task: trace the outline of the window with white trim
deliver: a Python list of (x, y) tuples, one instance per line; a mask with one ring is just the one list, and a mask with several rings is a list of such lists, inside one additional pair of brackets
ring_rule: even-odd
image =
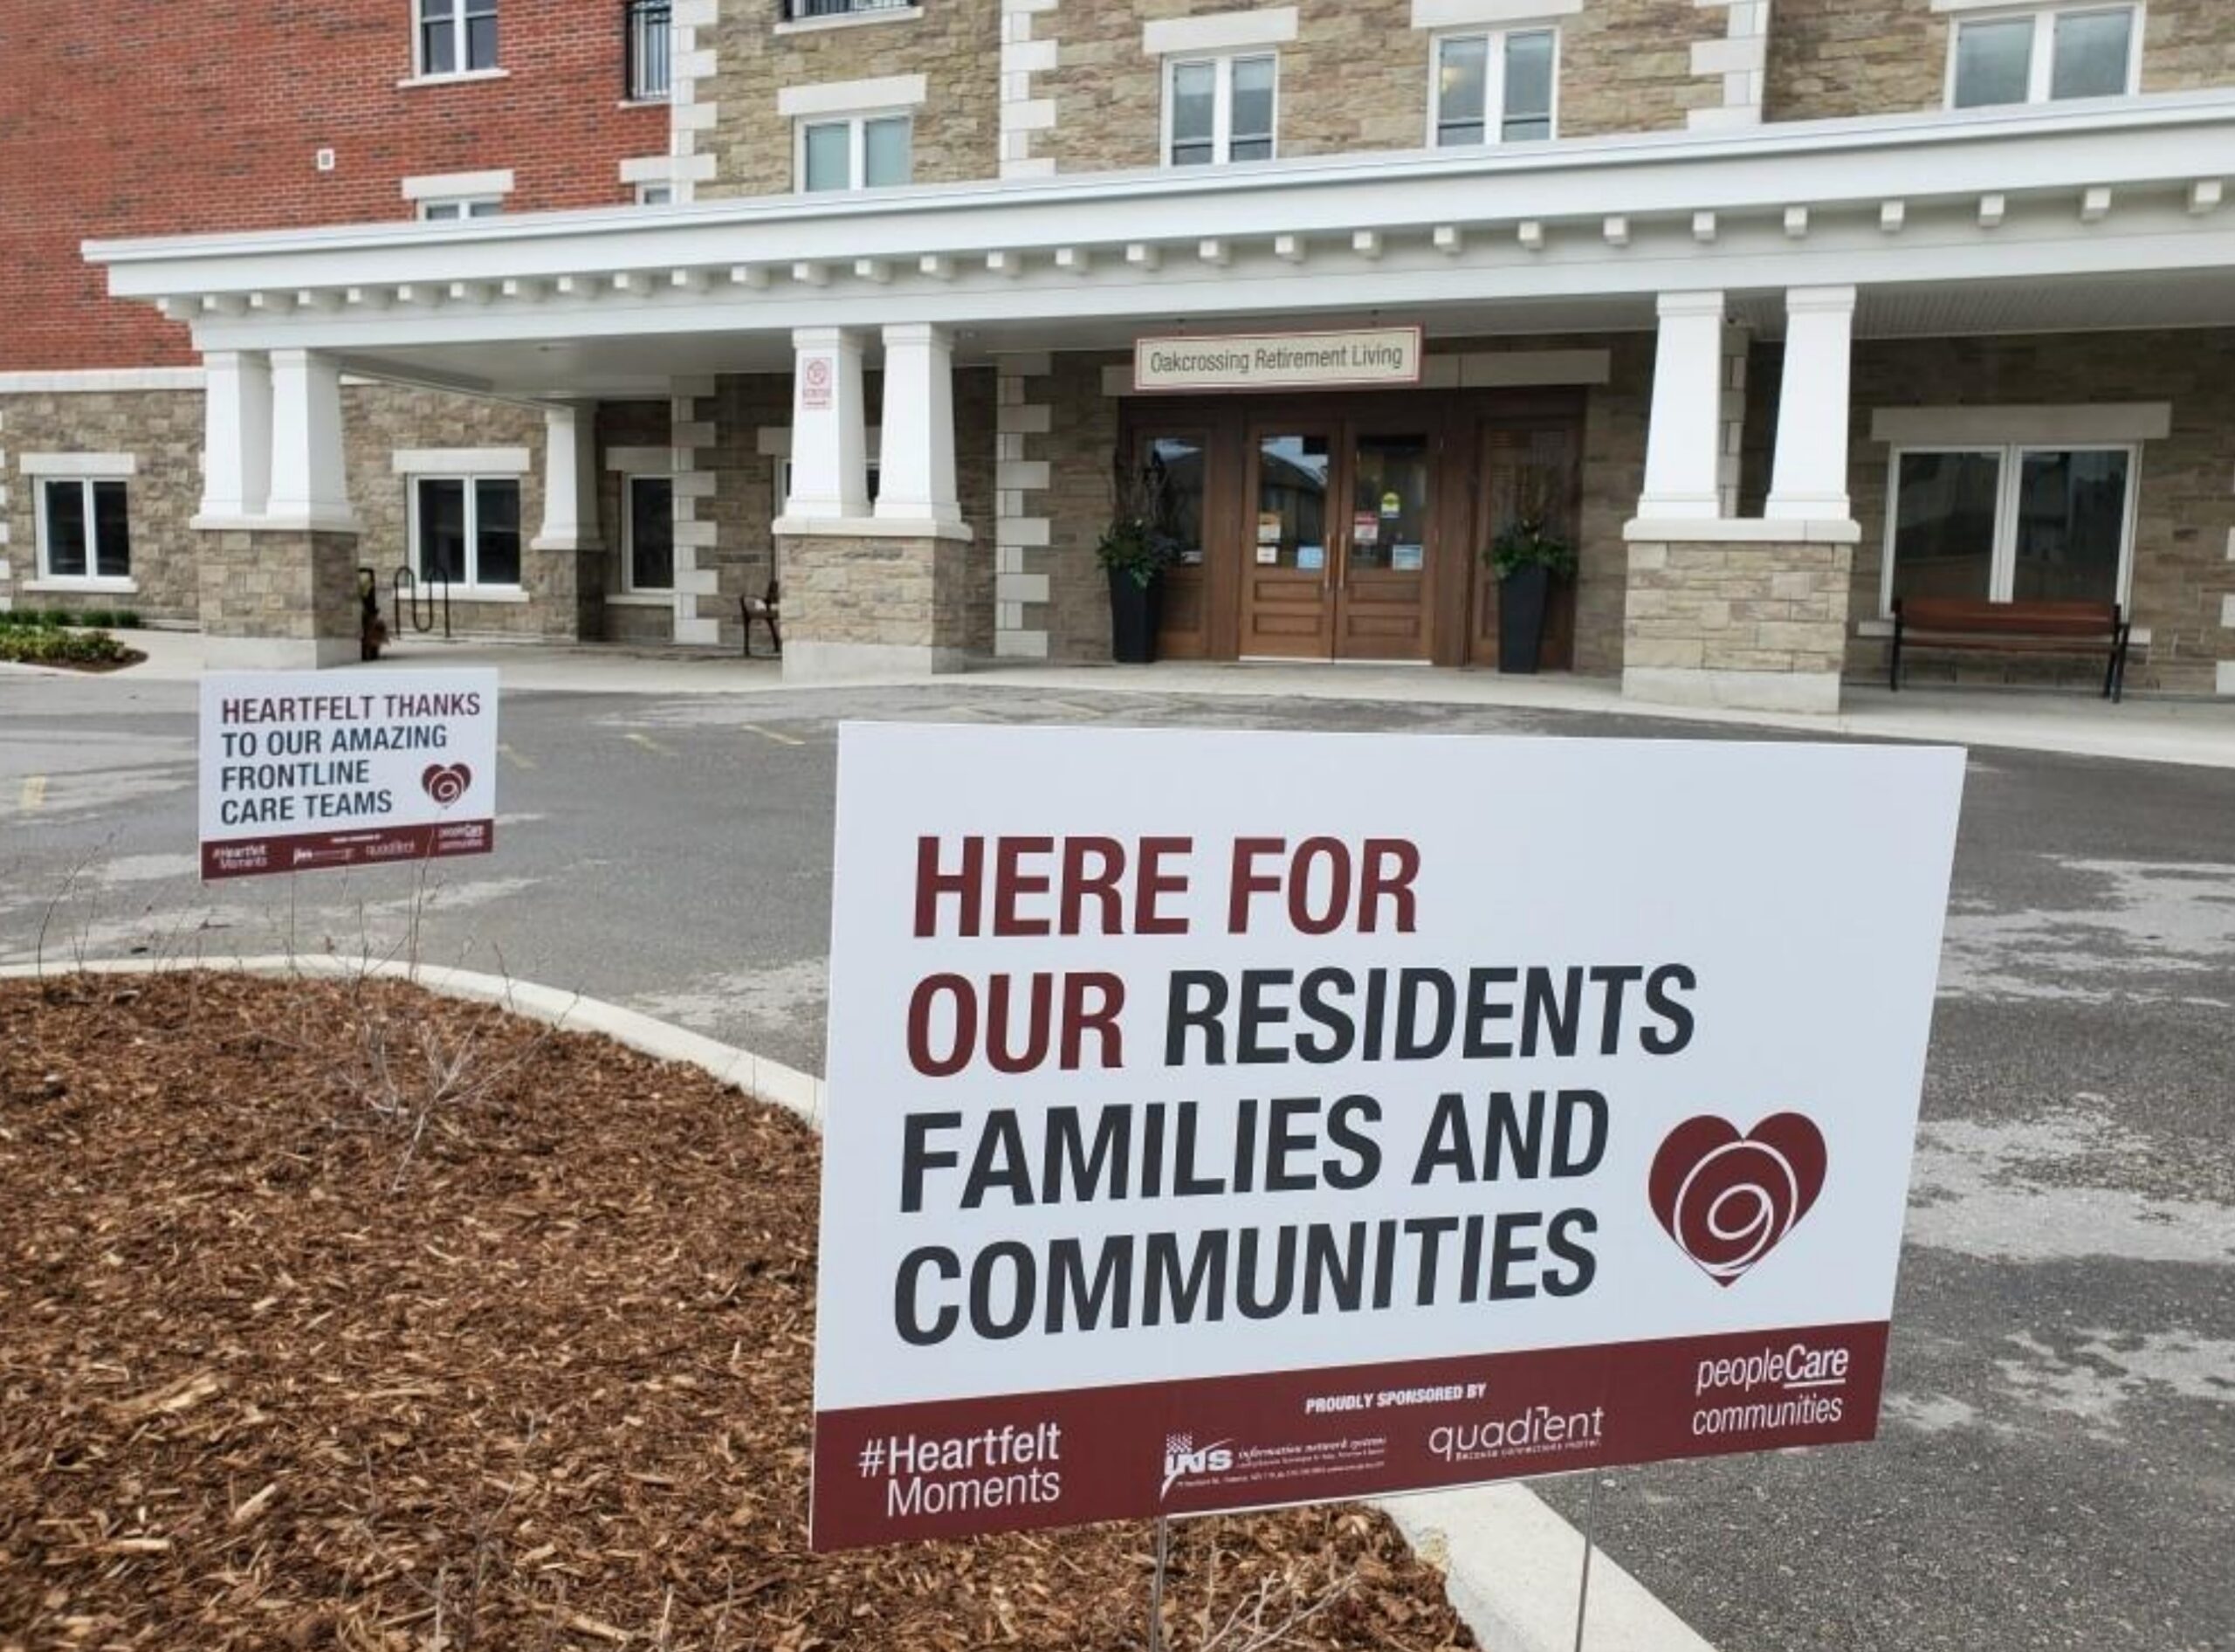
[(1277, 56), (1269, 52), (1211, 57), (1168, 59), (1166, 65), (1165, 149), (1167, 164), (1176, 167), (1272, 159), (1276, 152)]
[(58, 582), (126, 581), (131, 577), (131, 553), (127, 482), (120, 478), (88, 477), (45, 478), (38, 482), (38, 563), (41, 580)]
[(1435, 148), (1547, 140), (1554, 136), (1558, 31), (1551, 28), (1446, 35), (1437, 38), (1432, 93), (1433, 141)]
[(427, 197), (417, 202), (417, 216), (423, 221), (453, 221), (498, 216), (502, 209), (502, 196)]
[(1996, 601), (2080, 600), (2127, 602), (2130, 580), (2139, 450), (2132, 445), (1901, 447), (1893, 454), (1882, 602), (1888, 614), (1897, 597), (1958, 597)]
[(421, 578), (463, 587), (519, 588), (521, 575), (521, 485), (518, 477), (416, 476), (410, 478), (412, 564)]
[(1948, 100), (1951, 107), (1966, 108), (2128, 95), (2138, 90), (2140, 9), (2132, 5), (2080, 5), (1997, 13), (1960, 19), (1951, 31)]
[(673, 481), (671, 476), (633, 473), (624, 476), (622, 589), (631, 593), (669, 593), (674, 589)]
[(902, 186), (912, 181), (912, 116), (904, 112), (802, 119), (797, 122), (796, 175), (801, 192), (824, 192)]
[(497, 0), (416, 0), (415, 73), (422, 79), (494, 70), (497, 65)]

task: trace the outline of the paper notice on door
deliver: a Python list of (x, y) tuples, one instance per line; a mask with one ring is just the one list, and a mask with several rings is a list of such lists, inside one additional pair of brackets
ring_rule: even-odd
[(1418, 544), (1400, 544), (1392, 547), (1391, 567), (1393, 571), (1420, 571), (1424, 564), (1424, 547)]
[(1257, 528), (1257, 538), (1260, 544), (1277, 544), (1283, 536), (1283, 520), (1281, 513), (1260, 513)]
[(1322, 571), (1325, 565), (1325, 548), (1323, 545), (1310, 544), (1297, 546), (1296, 566), (1299, 571)]
[(1352, 531), (1353, 542), (1359, 546), (1369, 547), (1379, 545), (1380, 532), (1379, 519), (1371, 510), (1355, 513)]
[(1280, 550), (1278, 544), (1260, 544), (1256, 548), (1256, 561), (1259, 565), (1276, 565), (1279, 562)]

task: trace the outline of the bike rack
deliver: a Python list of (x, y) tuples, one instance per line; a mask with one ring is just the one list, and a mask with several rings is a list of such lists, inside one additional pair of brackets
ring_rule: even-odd
[(438, 603), (444, 639), (452, 639), (450, 582), (446, 574), (427, 580), (423, 598), (420, 580), (409, 564), (397, 567), (391, 581), (393, 604), (400, 618), (408, 617), (413, 631), (423, 635), (434, 630)]

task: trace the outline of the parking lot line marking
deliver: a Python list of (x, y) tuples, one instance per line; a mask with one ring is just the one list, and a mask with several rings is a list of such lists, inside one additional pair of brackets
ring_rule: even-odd
[(793, 747), (802, 747), (806, 742), (799, 739), (778, 733), (757, 725), (746, 724), (739, 726), (746, 732), (756, 734), (779, 744)]
[(642, 733), (631, 732), (626, 736), (630, 741), (660, 755), (671, 757), (677, 754), (673, 749)]
[(42, 774), (34, 774), (25, 778), (23, 783), (20, 799), (20, 807), (26, 811), (37, 809), (43, 805), (47, 786), (47, 777)]
[(497, 748), (500, 755), (521, 770), (533, 770), (539, 766), (533, 760), (525, 757), (508, 744), (500, 743)]

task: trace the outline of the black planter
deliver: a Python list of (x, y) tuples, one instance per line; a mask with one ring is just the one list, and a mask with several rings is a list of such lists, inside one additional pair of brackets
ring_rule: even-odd
[(1501, 581), (1499, 588), (1499, 670), (1502, 674), (1536, 674), (1539, 669), (1551, 572), (1544, 563), (1522, 566)]
[(1119, 664), (1147, 664), (1155, 661), (1160, 616), (1160, 581), (1154, 580), (1145, 588), (1128, 572), (1114, 568), (1108, 571), (1112, 624), (1113, 658)]

